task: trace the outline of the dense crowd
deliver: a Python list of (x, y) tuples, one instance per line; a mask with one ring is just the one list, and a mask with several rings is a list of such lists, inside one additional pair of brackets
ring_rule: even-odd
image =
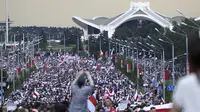
[(127, 76), (120, 72), (121, 71), (116, 70), (110, 58), (108, 58), (108, 61), (102, 61), (102, 59), (96, 60), (93, 58), (88, 58), (76, 56), (70, 54), (56, 53), (51, 52), (48, 56), (45, 52), (41, 52), (39, 61), (35, 61), (36, 71), (32, 72), (28, 79), (23, 83), (24, 87), (20, 90), (13, 91), (7, 99), (5, 99), (5, 105), (12, 103), (16, 104), (18, 110), (25, 108), (28, 110), (38, 109), (37, 110), (42, 112), (51, 111), (62, 112), (58, 109), (63, 109), (67, 112), (72, 97), (71, 88), (71, 84), (74, 79), (79, 71), (88, 71), (91, 75), (94, 81), (95, 85), (95, 91), (91, 95), (95, 92), (96, 103), (96, 110), (102, 112), (107, 112), (105, 107), (111, 106), (116, 109), (122, 108), (119, 105), (121, 101), (127, 101), (131, 105), (127, 107), (137, 107), (141, 108), (145, 106), (161, 104), (165, 102), (162, 99), (161, 94), (156, 92), (153, 88), (152, 82), (152, 78), (156, 75), (151, 73), (145, 78), (145, 82), (148, 83), (148, 87), (144, 93), (139, 93), (136, 89), (136, 84), (130, 81)]

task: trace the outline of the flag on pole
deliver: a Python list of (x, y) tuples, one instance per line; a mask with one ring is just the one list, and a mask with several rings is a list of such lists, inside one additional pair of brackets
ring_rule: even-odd
[(35, 57), (37, 61), (39, 60), (39, 56), (35, 56)]
[(169, 80), (169, 70), (165, 70), (165, 80)]
[(88, 98), (87, 102), (88, 110), (91, 112), (96, 112), (96, 104), (97, 106), (96, 97), (96, 92)]
[(115, 56), (115, 62), (116, 64), (118, 60), (118, 56)]
[(110, 56), (109, 55), (108, 51), (106, 51), (105, 54), (106, 57)]
[(121, 63), (121, 68), (125, 67), (124, 66), (124, 60), (122, 58)]
[(30, 71), (30, 67), (28, 62), (26, 65), (26, 71), (29, 72)]
[(19, 68), (21, 67), (17, 68), (17, 73), (19, 80), (21, 77), (21, 68)]
[(39, 58), (39, 52), (37, 50), (35, 57), (35, 58), (38, 62)]
[(128, 95), (126, 100), (130, 103), (131, 101), (131, 99), (129, 95)]
[(127, 73), (130, 73), (131, 71), (131, 64), (128, 63), (127, 66)]
[(35, 60), (33, 60), (31, 61), (32, 65), (35, 65)]

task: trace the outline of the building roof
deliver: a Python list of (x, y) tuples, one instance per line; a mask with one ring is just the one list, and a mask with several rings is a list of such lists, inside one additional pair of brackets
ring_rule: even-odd
[(124, 13), (121, 14), (111, 18), (103, 17), (99, 17), (92, 19), (85, 19), (86, 21), (99, 25), (107, 25), (114, 20), (123, 14)]
[(200, 17), (198, 17), (194, 20), (197, 21), (199, 21), (200, 19)]
[[(116, 28), (123, 23), (129, 21), (129, 20), (138, 19), (144, 19), (156, 22), (157, 23), (163, 27), (173, 28), (172, 27), (171, 20), (172, 19), (164, 15), (154, 11), (150, 8), (150, 3), (148, 2), (143, 2), (145, 3), (139, 2), (131, 2), (131, 7), (125, 12), (114, 17), (110, 18), (99, 16), (92, 19), (84, 19), (79, 17), (73, 16), (72, 18), (74, 22), (83, 28), (87, 28), (87, 25), (89, 25), (95, 28), (100, 29), (102, 31), (109, 28), (114, 29)], [(174, 19), (175, 21), (176, 19), (176, 18)], [(179, 20), (179, 19), (177, 20), (178, 22)]]

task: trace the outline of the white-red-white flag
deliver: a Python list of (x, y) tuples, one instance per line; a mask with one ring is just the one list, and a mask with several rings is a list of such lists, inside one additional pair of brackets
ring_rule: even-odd
[(130, 103), (131, 101), (131, 99), (129, 95), (128, 95), (126, 100)]
[(134, 96), (134, 100), (137, 101), (139, 97), (138, 94), (137, 89)]
[(36, 98), (39, 96), (39, 93), (35, 90), (33, 94), (33, 97)]
[(88, 110), (91, 112), (96, 112), (96, 104), (97, 106), (96, 97), (96, 91), (94, 94), (89, 97), (87, 102)]

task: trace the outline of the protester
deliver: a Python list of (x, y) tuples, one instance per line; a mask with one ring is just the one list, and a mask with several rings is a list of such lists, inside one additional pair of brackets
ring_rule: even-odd
[[(69, 112), (87, 112), (88, 110), (87, 104), (88, 96), (92, 93), (93, 89), (94, 83), (92, 79), (90, 74), (87, 72), (79, 72), (78, 75), (74, 81), (73, 81), (71, 86), (72, 90), (72, 100), (70, 105)], [(90, 86), (84, 86), (85, 82), (86, 84), (86, 79), (85, 77), (86, 75), (89, 80), (90, 84)]]
[[(144, 93), (138, 93), (136, 89), (136, 85), (125, 75), (121, 72), (115, 68), (110, 58), (106, 62), (101, 59), (97, 60), (90, 58), (82, 57), (75, 55), (53, 52), (51, 52), (48, 56), (46, 52), (40, 52), (39, 60), (35, 60), (36, 70), (30, 74), (27, 80), (23, 84), (23, 88), (12, 92), (9, 96), (5, 101), (5, 105), (10, 102), (23, 107), (29, 110), (35, 109), (39, 111), (51, 111), (55, 110), (55, 107), (60, 107), (54, 105), (60, 104), (58, 105), (64, 104), (67, 109), (67, 110), (74, 109), (73, 105), (76, 105), (78, 107), (84, 106), (85, 111), (87, 108), (86, 102), (89, 97), (89, 95), (93, 95), (96, 101), (94, 104), (96, 105), (100, 105), (98, 110), (102, 111), (106, 109), (106, 105), (103, 104), (105, 100), (109, 99), (112, 103), (112, 108), (117, 108), (120, 101), (124, 100), (128, 100), (131, 104), (135, 103), (140, 106), (140, 102), (144, 102), (149, 105), (158, 104), (164, 103), (159, 96), (161, 96), (159, 91), (155, 97), (155, 90), (153, 90), (154, 85), (152, 83), (155, 79), (156, 73), (158, 72), (156, 68), (152, 68), (152, 72), (155, 69), (156, 72), (146, 73), (144, 77), (144, 81), (148, 86)], [(158, 60), (147, 62), (150, 67), (155, 63), (159, 63), (159, 60)], [(89, 71), (85, 72), (79, 73), (79, 71)], [(9, 61), (15, 61), (15, 57), (13, 59)], [(159, 68), (159, 64), (154, 64)], [(75, 74), (79, 74), (77, 78)], [(35, 105), (39, 103), (39, 107)], [(82, 90), (82, 92), (76, 92)], [(89, 80), (89, 85), (87, 84)], [(81, 98), (81, 102), (79, 101)]]
[(175, 90), (173, 98), (174, 104), (172, 112), (180, 112), (183, 108), (184, 110), (184, 112), (198, 112), (200, 109), (200, 72), (200, 46), (199, 48), (200, 38), (198, 37), (192, 37), (194, 38), (190, 38), (189, 45), (189, 57), (190, 71), (191, 73), (186, 76), (185, 76), (178, 81), (176, 90)]

